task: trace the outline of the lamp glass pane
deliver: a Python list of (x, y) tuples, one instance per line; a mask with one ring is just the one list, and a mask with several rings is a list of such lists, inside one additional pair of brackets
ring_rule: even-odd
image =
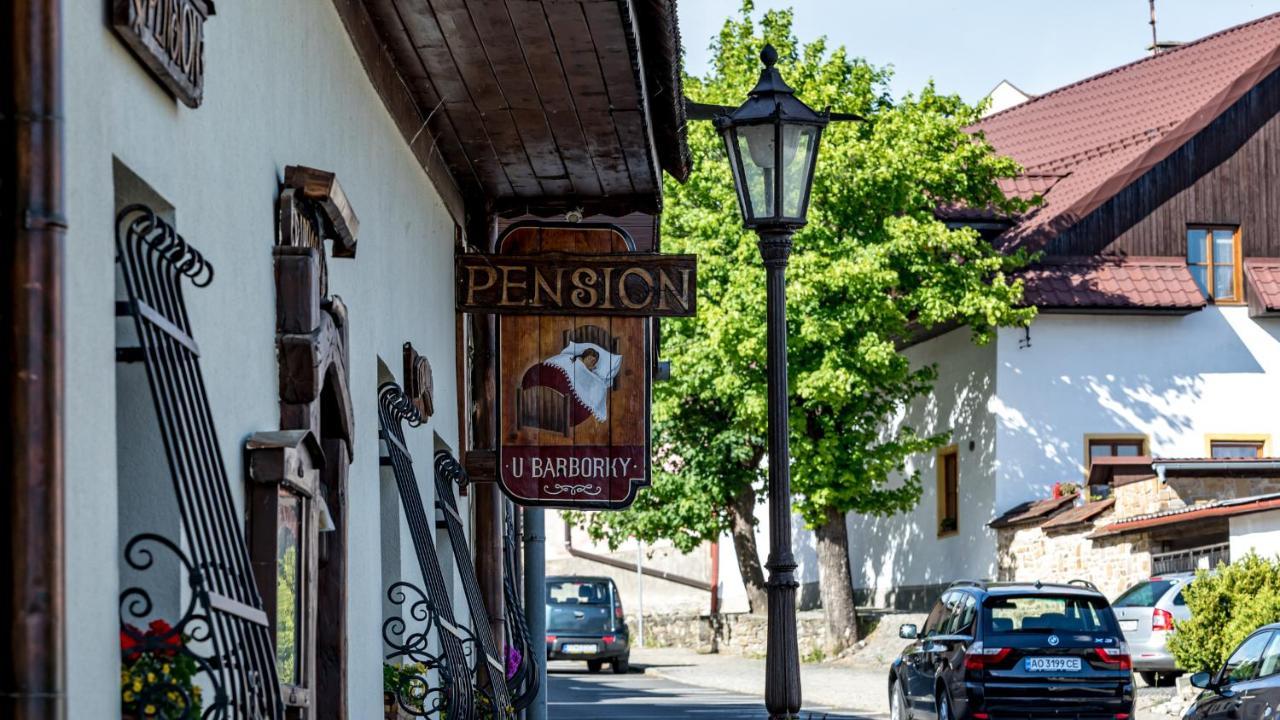
[(276, 643), (277, 664), (281, 682), (296, 685), (299, 681), (299, 632), (301, 603), (300, 592), (300, 543), (302, 532), (302, 503), (299, 497), (281, 488), (278, 497), (277, 566), (277, 586), (276, 590), (277, 610)]
[(773, 125), (740, 126), (736, 130), (743, 175), (741, 179), (745, 197), (749, 202), (749, 219), (755, 220), (775, 216), (774, 180)]
[(782, 128), (783, 144), (783, 215), (790, 218), (798, 218), (804, 214), (809, 181), (809, 174), (813, 159), (818, 132), (818, 128), (813, 126), (787, 125)]
[(740, 211), (744, 219), (749, 219), (749, 213), (744, 193), (745, 189), (740, 171), (740, 158), (737, 152), (738, 148), (734, 139), (736, 134), (730, 129), (726, 129), (721, 136), (724, 140), (735, 191), (738, 201)]

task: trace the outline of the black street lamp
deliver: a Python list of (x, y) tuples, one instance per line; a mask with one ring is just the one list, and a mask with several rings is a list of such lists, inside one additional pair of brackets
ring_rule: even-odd
[(767, 279), (767, 337), (770, 554), (767, 563), (768, 624), (766, 658), (765, 704), (771, 718), (794, 718), (800, 713), (801, 697), (796, 621), (796, 562), (792, 551), (785, 276), (794, 231), (805, 225), (820, 136), (830, 117), (800, 102), (775, 68), (777, 51), (767, 44), (759, 55), (765, 66), (747, 101), (731, 113), (715, 117), (715, 125), (725, 141), (745, 226), (756, 230)]

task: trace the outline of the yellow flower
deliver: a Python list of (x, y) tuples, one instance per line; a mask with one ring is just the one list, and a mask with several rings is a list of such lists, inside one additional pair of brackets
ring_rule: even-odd
[(170, 664), (166, 663), (162, 665), (162, 673), (166, 675), (170, 674)]
[(126, 690), (123, 695), (123, 699), (127, 702), (132, 702), (135, 696), (134, 692)]
[(156, 713), (156, 709), (154, 705), (148, 704), (144, 709), (144, 713), (148, 715), (153, 715)]
[(156, 675), (152, 672), (148, 672), (146, 676), (147, 682), (152, 683), (156, 683)]
[(132, 685), (134, 691), (139, 693), (142, 689), (142, 684), (141, 680), (135, 679)]

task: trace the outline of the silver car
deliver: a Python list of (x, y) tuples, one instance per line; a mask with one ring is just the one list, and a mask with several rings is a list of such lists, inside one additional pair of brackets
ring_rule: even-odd
[(1133, 668), (1148, 686), (1154, 686), (1162, 677), (1172, 678), (1180, 673), (1168, 648), (1167, 641), (1175, 622), (1188, 620), (1191, 615), (1183, 597), (1183, 590), (1195, 577), (1194, 573), (1176, 573), (1153, 577), (1135, 584), (1116, 599), (1112, 606), (1131, 653)]

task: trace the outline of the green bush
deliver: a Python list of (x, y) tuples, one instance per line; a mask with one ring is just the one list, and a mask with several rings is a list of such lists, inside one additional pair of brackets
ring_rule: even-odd
[(1176, 623), (1176, 630), (1169, 639), (1169, 647), (1179, 667), (1187, 671), (1216, 670), (1221, 667), (1227, 656), (1243, 639), (1260, 626), (1280, 621), (1280, 559), (1263, 559), (1253, 553), (1229, 565), (1223, 564), (1213, 571), (1199, 571), (1194, 581), (1183, 592), (1191, 616), (1189, 620)]

